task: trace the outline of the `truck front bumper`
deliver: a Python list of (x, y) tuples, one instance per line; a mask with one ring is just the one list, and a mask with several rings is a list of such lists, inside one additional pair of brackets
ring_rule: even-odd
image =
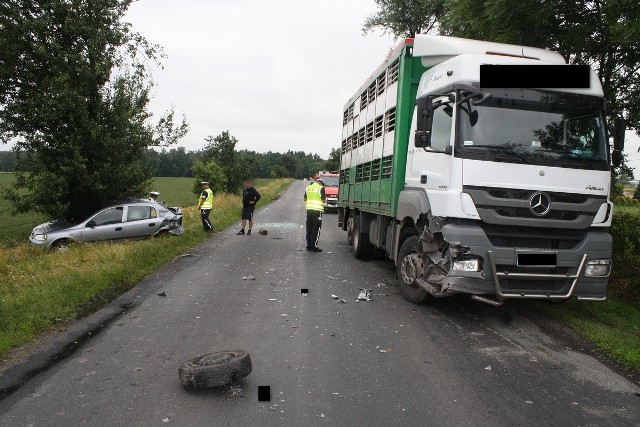
[[(527, 238), (535, 239), (535, 231), (528, 236), (523, 235), (522, 246), (518, 244), (506, 246), (492, 243), (492, 240), (480, 226), (464, 224), (445, 224), (442, 229), (444, 239), (463, 254), (463, 259), (477, 259), (479, 263), (479, 271), (471, 271), (451, 270), (442, 280), (442, 292), (460, 292), (473, 294), (476, 299), (498, 305), (504, 300), (516, 298), (562, 300), (574, 296), (579, 299), (592, 300), (605, 300), (611, 257), (612, 239), (610, 235), (602, 231), (586, 231), (580, 235), (580, 239), (564, 240), (558, 235), (558, 249), (535, 247), (527, 247)], [(598, 276), (588, 275), (594, 271), (589, 265), (596, 260), (607, 261), (606, 274)], [(533, 257), (537, 259), (553, 259), (553, 265), (522, 265), (522, 260)], [(482, 295), (494, 296), (495, 300), (482, 297)]]

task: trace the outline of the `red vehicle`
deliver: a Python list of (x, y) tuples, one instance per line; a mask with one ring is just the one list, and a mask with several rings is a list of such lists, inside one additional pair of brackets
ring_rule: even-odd
[(337, 208), (339, 185), (339, 173), (322, 171), (318, 174), (316, 179), (320, 179), (324, 182), (325, 186), (325, 192), (326, 200), (324, 205), (326, 210), (331, 209), (335, 210)]

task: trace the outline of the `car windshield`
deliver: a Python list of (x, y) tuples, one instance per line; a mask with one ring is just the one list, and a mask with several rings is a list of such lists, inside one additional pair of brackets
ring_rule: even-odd
[(339, 185), (339, 181), (338, 177), (331, 177), (323, 176), (319, 178), (325, 183), (325, 186), (330, 187), (338, 187)]
[(595, 97), (561, 94), (551, 94), (538, 91), (519, 91), (520, 97), (506, 98), (494, 97), (477, 107), (466, 101), (459, 107), (460, 127), (458, 146), (464, 158), (588, 169), (608, 170), (608, 150), (602, 114), (602, 102)]

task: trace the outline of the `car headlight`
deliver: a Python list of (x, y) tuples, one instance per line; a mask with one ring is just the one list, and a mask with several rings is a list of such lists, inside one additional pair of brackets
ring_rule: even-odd
[(46, 235), (42, 234), (37, 234), (33, 236), (33, 239), (37, 241), (45, 241), (46, 239)]
[(455, 261), (453, 264), (452, 270), (465, 271), (470, 272), (474, 272), (479, 271), (479, 263), (478, 259), (473, 259), (471, 260), (463, 260)]
[(601, 259), (599, 260), (594, 260), (588, 261), (585, 271), (585, 276), (596, 277), (604, 277), (609, 275), (610, 271), (611, 261), (606, 259)]

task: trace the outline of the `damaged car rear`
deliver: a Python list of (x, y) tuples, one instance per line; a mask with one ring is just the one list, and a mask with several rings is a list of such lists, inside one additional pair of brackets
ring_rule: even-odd
[(140, 240), (166, 233), (177, 235), (183, 234), (184, 230), (182, 224), (182, 210), (177, 207), (166, 207), (158, 202), (142, 199), (131, 199), (124, 202), (116, 203), (102, 209), (82, 222), (74, 224), (63, 220), (57, 220), (36, 226), (33, 230), (29, 239), (31, 245), (51, 249), (66, 249), (70, 243), (79, 242)]

